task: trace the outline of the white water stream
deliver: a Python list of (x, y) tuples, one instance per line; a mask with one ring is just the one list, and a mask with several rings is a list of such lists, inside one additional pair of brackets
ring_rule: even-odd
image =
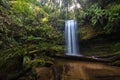
[(65, 23), (65, 33), (66, 47), (66, 55), (71, 55), (75, 56), (79, 55), (79, 49), (78, 45), (80, 44), (78, 44), (77, 33), (77, 28), (78, 30), (77, 25), (77, 21), (75, 20), (66, 20)]

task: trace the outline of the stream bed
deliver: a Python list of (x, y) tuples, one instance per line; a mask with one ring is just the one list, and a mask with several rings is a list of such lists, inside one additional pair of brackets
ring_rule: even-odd
[(120, 67), (112, 66), (108, 65), (104, 63), (97, 62), (83, 61), (75, 60), (59, 59), (55, 59), (54, 63), (55, 64), (50, 67), (39, 67), (35, 69), (36, 73), (36, 79), (30, 79), (26, 77), (25, 77), (26, 79), (20, 79), (18, 80), (120, 80)]
[(63, 59), (55, 61), (55, 64), (53, 68), (52, 69), (53, 71), (52, 72), (54, 76), (54, 80), (120, 80), (120, 67), (112, 66), (107, 65), (102, 63), (94, 62), (77, 61), (71, 60), (61, 60)]

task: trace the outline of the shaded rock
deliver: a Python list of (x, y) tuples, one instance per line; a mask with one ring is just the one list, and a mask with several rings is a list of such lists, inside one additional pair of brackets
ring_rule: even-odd
[(44, 67), (39, 67), (35, 69), (35, 73), (37, 78), (37, 80), (52, 80), (52, 72), (50, 68)]

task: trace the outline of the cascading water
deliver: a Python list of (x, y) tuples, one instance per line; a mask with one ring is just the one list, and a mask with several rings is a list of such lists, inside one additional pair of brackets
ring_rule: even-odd
[(65, 23), (65, 33), (66, 47), (66, 55), (70, 55), (77, 56), (79, 55), (78, 43), (77, 38), (77, 32), (76, 34), (77, 30), (77, 21), (75, 20), (66, 20)]

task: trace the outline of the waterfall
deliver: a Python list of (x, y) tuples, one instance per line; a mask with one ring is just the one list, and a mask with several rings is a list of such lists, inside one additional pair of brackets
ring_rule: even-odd
[(65, 33), (66, 47), (66, 55), (72, 55), (76, 56), (79, 55), (79, 49), (78, 45), (77, 32), (77, 21), (75, 20), (66, 20), (65, 23)]

